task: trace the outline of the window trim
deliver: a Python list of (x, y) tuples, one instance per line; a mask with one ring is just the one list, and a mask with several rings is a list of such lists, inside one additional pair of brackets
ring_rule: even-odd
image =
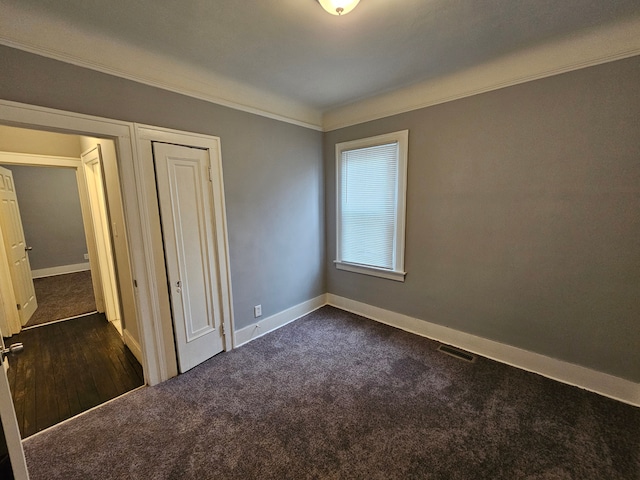
[[(337, 143), (335, 147), (336, 163), (336, 259), (334, 263), (337, 269), (404, 282), (406, 273), (404, 269), (404, 260), (406, 228), (406, 198), (408, 143), (408, 129), (381, 135), (345, 142)], [(343, 261), (341, 257), (340, 241), (341, 233), (341, 183), (340, 179), (341, 173), (341, 156), (343, 151), (358, 149), (391, 143), (398, 142), (398, 177), (396, 215), (395, 247), (394, 252), (395, 265), (393, 269), (389, 269)]]

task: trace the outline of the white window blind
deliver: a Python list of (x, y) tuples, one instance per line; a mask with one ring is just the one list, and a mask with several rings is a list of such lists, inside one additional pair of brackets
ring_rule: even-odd
[(386, 144), (351, 150), (343, 151), (341, 155), (340, 196), (341, 211), (339, 244), (341, 249), (340, 258), (343, 262), (352, 263), (394, 270), (395, 262), (395, 245), (397, 220), (398, 150), (398, 141)]
[(405, 130), (336, 144), (337, 207), (336, 212), (336, 258), (334, 262), (337, 269), (404, 282), (406, 273), (404, 269), (404, 255), (408, 138), (409, 130)]

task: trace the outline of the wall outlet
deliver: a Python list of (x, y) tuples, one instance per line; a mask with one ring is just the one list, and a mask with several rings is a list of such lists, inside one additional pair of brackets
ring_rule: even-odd
[(89, 254), (87, 253), (84, 254), (84, 259), (87, 260), (89, 260)]
[(260, 305), (256, 305), (258, 306), (254, 306), (254, 317), (257, 318), (261, 316), (262, 316), (262, 306)]

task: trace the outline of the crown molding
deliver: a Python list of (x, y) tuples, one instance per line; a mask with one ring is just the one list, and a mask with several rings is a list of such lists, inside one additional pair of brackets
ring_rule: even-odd
[(329, 131), (427, 107), (567, 72), (639, 55), (640, 51), (640, 16), (633, 19), (584, 31), (544, 45), (517, 52), (461, 72), (420, 83), (329, 110), (323, 115), (323, 130)]
[(547, 44), (514, 53), (460, 72), (391, 91), (322, 112), (305, 104), (272, 94), (192, 65), (136, 47), (56, 18), (12, 5), (4, 5), (0, 23), (0, 44), (75, 65), (231, 108), (319, 131), (330, 131), (475, 95), (620, 59), (640, 55), (640, 17), (587, 30)]
[(96, 32), (83, 30), (78, 26), (57, 18), (41, 14), (11, 5), (4, 5), (0, 21), (0, 44), (71, 64), (108, 74), (246, 112), (316, 130), (322, 130), (320, 111), (298, 102), (269, 93), (163, 55), (158, 55)]

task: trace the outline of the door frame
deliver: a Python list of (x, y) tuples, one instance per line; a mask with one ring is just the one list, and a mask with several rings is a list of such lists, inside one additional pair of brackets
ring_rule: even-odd
[[(151, 141), (158, 141), (202, 148), (216, 148), (221, 160), (220, 138), (216, 137), (59, 110), (0, 99), (0, 123), (11, 126), (110, 139), (115, 141), (120, 181), (136, 304), (136, 317), (139, 327), (145, 382), (149, 385), (155, 385), (178, 374), (165, 264), (164, 258), (151, 145)], [(235, 347), (232, 289), (229, 262), (228, 235), (221, 161), (217, 164), (222, 212), (220, 217), (222, 232), (218, 241), (224, 243), (219, 248), (225, 290), (224, 301), (225, 351)]]
[[(159, 208), (152, 143), (158, 142), (210, 150), (211, 168), (216, 170), (216, 174), (211, 176), (212, 195), (215, 215), (213, 226), (216, 232), (215, 247), (218, 261), (220, 285), (220, 299), (222, 315), (223, 337), (223, 347), (226, 352), (234, 347), (233, 336), (234, 328), (232, 292), (229, 259), (228, 237), (220, 139), (217, 137), (140, 124), (134, 124), (137, 142), (138, 164), (141, 170), (141, 178), (145, 179), (144, 186), (146, 195), (154, 200), (147, 204), (150, 232), (153, 237), (151, 252), (156, 271), (162, 275), (166, 284), (167, 274)], [(170, 305), (168, 287), (159, 300), (163, 312), (162, 323), (165, 339), (171, 339), (171, 347), (175, 349), (172, 315)]]
[[(125, 218), (136, 304), (136, 318), (139, 326), (145, 383), (155, 385), (177, 374), (175, 348), (167, 349), (160, 326), (163, 316), (157, 299), (163, 295), (161, 286), (167, 284), (156, 272), (150, 254), (153, 240), (150, 234), (148, 214), (146, 210), (149, 200), (141, 187), (141, 171), (136, 156), (136, 145), (134, 123), (125, 122), (8, 101), (0, 99), (0, 123), (12, 126), (95, 137), (112, 139), (116, 145)], [(164, 295), (169, 295), (165, 288)]]
[[(99, 144), (81, 154), (79, 171), (81, 171), (84, 178), (86, 195), (85, 202), (89, 215), (90, 225), (95, 243), (94, 246), (96, 253), (94, 260), (98, 268), (104, 301), (103, 309), (97, 311), (103, 311), (110, 322), (117, 320), (121, 322), (122, 316), (120, 302), (120, 292), (121, 286), (116, 285), (117, 279), (115, 266), (116, 262), (109, 216), (106, 198), (104, 194), (106, 187), (102, 172), (97, 180), (91, 176), (95, 175), (90, 165), (97, 165), (98, 169), (102, 169), (102, 159), (101, 148)], [(93, 151), (97, 152), (96, 159), (87, 163), (85, 157)], [(90, 188), (93, 180), (95, 188)], [(128, 284), (130, 279), (124, 279)], [(120, 327), (119, 333), (123, 334)]]
[[(98, 117), (9, 101), (0, 99), (0, 124), (18, 127), (113, 139), (116, 147), (122, 197), (135, 297), (136, 318), (139, 328), (145, 383), (154, 385), (177, 375), (177, 365), (164, 260), (159, 258), (158, 253), (162, 251), (162, 239), (159, 229), (160, 220), (159, 216), (152, 155), (145, 154), (153, 139), (178, 143), (205, 148), (220, 148), (219, 139), (205, 135), (193, 134)], [(224, 299), (225, 351), (234, 347), (233, 311), (224, 194), (222, 189), (222, 215), (220, 219), (224, 233), (220, 239), (224, 244), (222, 261), (225, 267), (223, 278), (227, 291)], [(20, 438), (7, 438), (8, 446), (15, 454), (11, 461), (15, 462), (14, 473), (17, 479), (28, 479)], [(9, 411), (2, 421), (6, 434), (9, 427), (16, 424), (15, 412)], [(10, 402), (10, 392), (0, 392), (0, 404), (5, 404), (7, 393)], [(216, 166), (219, 170), (220, 188), (223, 188), (221, 163)], [(0, 304), (3, 304), (3, 292), (0, 288)]]
[(92, 282), (94, 294), (96, 302), (96, 308), (99, 312), (103, 312), (105, 308), (103, 294), (103, 289), (99, 265), (97, 259), (97, 251), (95, 233), (91, 223), (87, 186), (85, 182), (81, 159), (73, 157), (66, 157), (47, 155), (29, 154), (14, 152), (0, 151), (0, 164), (41, 167), (64, 168), (74, 169), (77, 183), (86, 242), (89, 255), (89, 263), (91, 271), (95, 273), (92, 277)]

